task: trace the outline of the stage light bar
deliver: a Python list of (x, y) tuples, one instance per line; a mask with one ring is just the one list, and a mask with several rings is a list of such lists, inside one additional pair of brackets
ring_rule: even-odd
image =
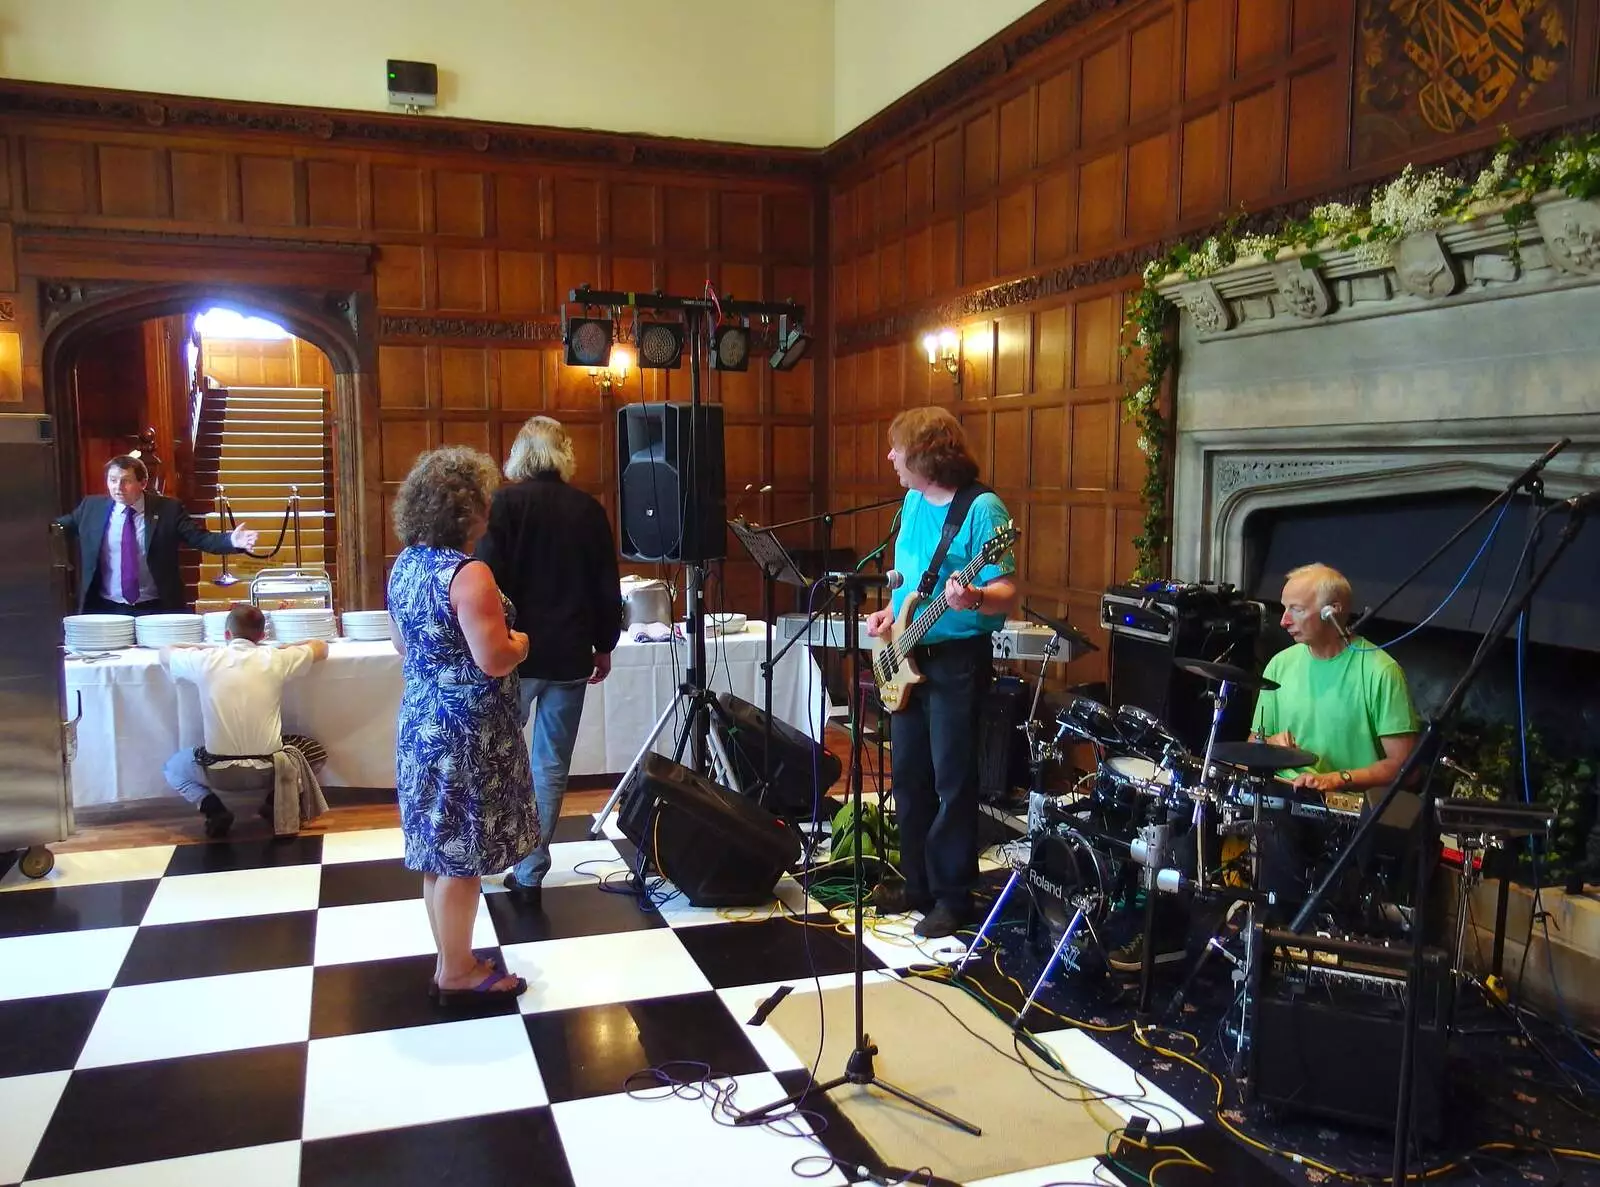
[(563, 316), (563, 341), (565, 348), (565, 361), (568, 366), (603, 367), (607, 365), (615, 335), (615, 323), (609, 318), (578, 317), (569, 319)]
[(714, 328), (712, 332), (710, 364), (713, 370), (742, 372), (748, 370), (751, 334), (747, 324), (724, 324)]
[(777, 371), (789, 371), (804, 357), (810, 344), (811, 339), (798, 324), (790, 325), (788, 315), (779, 317), (777, 340), (777, 347), (770, 357), (770, 366)]
[(634, 337), (638, 352), (638, 361), (641, 369), (677, 369), (680, 364), (685, 342), (685, 328), (682, 323), (666, 321), (641, 321), (635, 323)]

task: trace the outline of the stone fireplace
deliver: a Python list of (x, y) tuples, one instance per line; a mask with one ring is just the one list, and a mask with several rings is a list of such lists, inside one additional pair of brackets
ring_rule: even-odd
[(1557, 198), (1539, 203), (1538, 220), (1515, 233), (1497, 216), (1413, 237), (1398, 244), (1393, 265), (1380, 268), (1350, 251), (1326, 251), (1315, 269), (1296, 261), (1246, 262), (1201, 281), (1173, 280), (1162, 289), (1183, 308), (1177, 376), (1173, 576), (1248, 584), (1248, 520), (1260, 510), (1341, 500), (1386, 499), (1456, 491), (1481, 491), (1485, 501), (1563, 435), (1573, 442), (1544, 473), (1547, 495), (1563, 499), (1600, 486), (1600, 204)]

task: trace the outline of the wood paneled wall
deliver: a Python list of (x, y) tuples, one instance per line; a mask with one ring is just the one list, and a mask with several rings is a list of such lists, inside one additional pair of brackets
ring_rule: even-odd
[(207, 336), (203, 340), (202, 365), (205, 375), (221, 387), (301, 387), (332, 390), (333, 373), (327, 356), (312, 344), (293, 337), (280, 339), (233, 339)]
[[(1349, 152), (1357, 0), (1148, 0), (1129, 4), (1038, 51), (1025, 47), (1027, 62), (893, 137), (865, 128), (829, 153), (843, 165), (830, 178), (830, 278), (834, 319), (832, 489), (838, 503), (866, 503), (894, 491), (885, 429), (900, 408), (932, 402), (950, 406), (966, 427), (984, 472), (1023, 528), (1017, 560), (1026, 601), (1047, 614), (1062, 611), (1079, 627), (1093, 627), (1102, 590), (1134, 570), (1145, 460), (1119, 404), (1126, 362), (1118, 354), (1125, 301), (1139, 278), (1140, 248), (1222, 221), (1229, 210), (1265, 208), (1329, 192), (1358, 179)], [(963, 362), (960, 383), (930, 368), (918, 345), (923, 330), (944, 323), (960, 328)], [(1593, 108), (1595, 46), (1573, 54), (1579, 85), (1573, 106)], [(888, 527), (887, 515), (845, 525), (844, 538), (875, 542)], [(1092, 679), (1104, 671), (1104, 651), (1070, 667), (1072, 679)], [(975, 60), (1014, 58), (1009, 44), (975, 51)], [(1417, 156), (1436, 160), (1460, 149), (1459, 137)], [(1594, 13), (1586, 13), (1578, 33), (1594, 42)], [(949, 88), (936, 79), (931, 93), (949, 98)]]
[[(357, 245), (374, 250), (376, 398), (361, 410), (368, 565), (384, 572), (398, 546), (389, 524), (389, 499), (419, 451), (444, 444), (470, 444), (501, 459), (525, 417), (544, 412), (565, 422), (577, 443), (578, 485), (599, 496), (616, 522), (615, 414), (622, 402), (689, 399), (688, 371), (632, 373), (625, 388), (604, 397), (584, 371), (563, 366), (557, 317), (568, 290), (577, 286), (701, 295), (708, 281), (721, 293), (748, 299), (794, 299), (816, 309), (815, 276), (820, 228), (820, 155), (549, 131), (537, 135), (423, 119), (318, 120), (273, 109), (233, 119), (234, 107), (140, 96), (57, 100), (53, 90), (6, 83), (0, 105), (0, 303), (10, 293), (32, 367), (27, 401), (45, 407), (38, 364), (44, 335), (40, 276), (19, 270), (14, 238), (42, 229), (82, 236), (101, 276), (118, 275), (114, 244), (95, 256), (96, 236), (136, 234), (153, 243), (203, 245), (209, 239)], [(815, 362), (775, 375), (762, 355), (744, 374), (717, 374), (703, 396), (726, 406), (729, 504), (747, 484), (773, 484), (773, 493), (743, 502), (745, 513), (766, 520), (810, 514), (821, 477)], [(759, 606), (758, 574), (732, 551), (725, 578), (729, 608), (753, 613)]]

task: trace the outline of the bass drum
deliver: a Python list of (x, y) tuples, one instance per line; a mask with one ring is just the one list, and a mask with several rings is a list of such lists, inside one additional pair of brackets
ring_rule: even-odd
[(1041, 931), (1048, 935), (1051, 946), (1058, 942), (1080, 905), (1085, 906), (1090, 921), (1099, 922), (1109, 914), (1122, 862), (1097, 848), (1081, 832), (1068, 826), (1058, 825), (1035, 837), (1025, 875), (1031, 901), (1029, 936)]

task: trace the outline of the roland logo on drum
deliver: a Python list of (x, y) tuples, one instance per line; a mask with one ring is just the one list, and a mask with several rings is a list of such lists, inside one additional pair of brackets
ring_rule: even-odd
[(1030, 884), (1060, 900), (1065, 901), (1067, 897), (1064, 884), (1046, 877), (1041, 871), (1030, 867), (1027, 871), (1027, 877)]

